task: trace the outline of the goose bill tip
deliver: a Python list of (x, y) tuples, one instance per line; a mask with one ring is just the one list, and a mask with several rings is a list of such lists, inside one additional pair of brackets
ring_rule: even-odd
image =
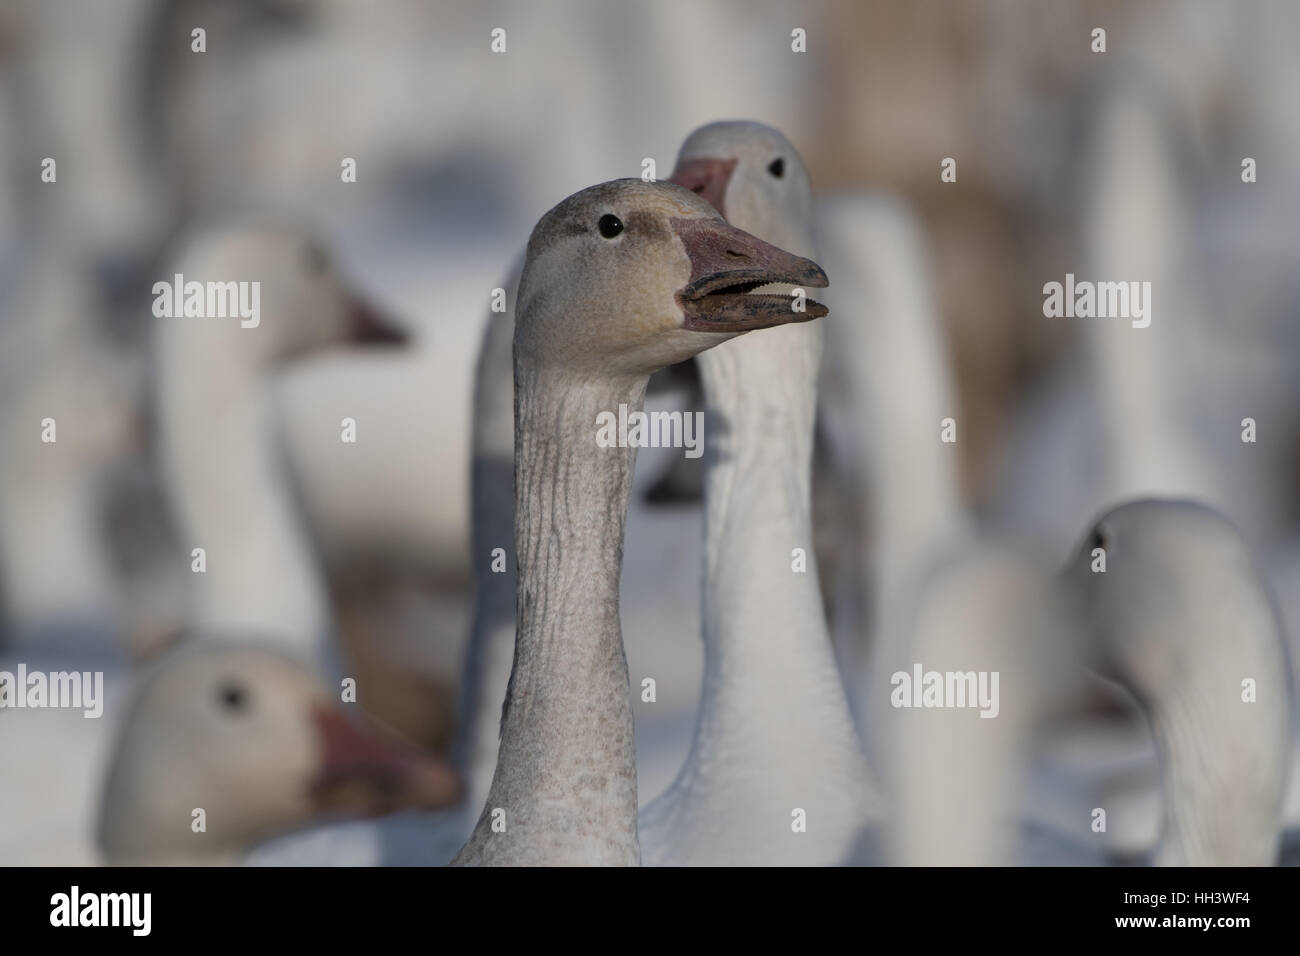
[(367, 302), (354, 300), (349, 311), (349, 319), (348, 340), (354, 343), (368, 345), (400, 346), (407, 344), (410, 339), (410, 332)]
[(404, 808), (439, 809), (456, 804), (463, 794), (463, 781), (447, 762), (427, 755), (375, 731), (355, 725), (342, 714), (330, 709), (317, 708), (313, 716), (322, 756), (310, 789), (317, 811), (348, 811), (359, 815), (377, 815)]

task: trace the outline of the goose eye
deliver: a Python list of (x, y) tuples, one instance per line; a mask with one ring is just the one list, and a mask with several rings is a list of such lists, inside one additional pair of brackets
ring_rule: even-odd
[(327, 262), (327, 257), (323, 248), (316, 243), (312, 242), (306, 245), (304, 252), (304, 267), (306, 272), (313, 275), (321, 274), (326, 270)]
[(768, 167), (769, 173), (774, 177), (779, 179), (783, 177), (785, 166), (783, 158), (778, 157), (771, 162)]
[(1099, 525), (1094, 530), (1090, 539), (1089, 550), (1101, 549), (1105, 551), (1109, 551), (1109, 537)]
[(243, 686), (232, 681), (224, 683), (218, 688), (217, 697), (219, 703), (224, 710), (232, 712), (240, 712), (246, 709), (249, 703), (249, 694)]
[(615, 216), (611, 214), (605, 214), (598, 220), (598, 228), (601, 235), (607, 239), (612, 239), (618, 235), (623, 231), (624, 227), (623, 223)]

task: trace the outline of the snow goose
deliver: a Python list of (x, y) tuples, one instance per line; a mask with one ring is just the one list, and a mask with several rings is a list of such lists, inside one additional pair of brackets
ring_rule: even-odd
[[(1094, 632), (1097, 654), (1107, 672), (1132, 693), (1146, 717), (1158, 753), (1164, 822), (1152, 859), (1159, 865), (1269, 865), (1278, 861), (1283, 793), (1288, 771), (1288, 728), (1291, 694), (1284, 642), (1275, 605), (1249, 547), (1228, 520), (1209, 507), (1189, 501), (1145, 499), (1127, 503), (1106, 512), (1086, 534), (1066, 575), (1079, 596)], [(1105, 552), (1105, 571), (1096, 570), (1098, 548)]]
[(346, 339), (385, 342), (401, 341), (404, 336), (350, 297), (320, 243), (298, 228), (280, 224), (240, 224), (199, 234), (185, 249), (175, 270), (188, 283), (238, 283), (251, 307), (255, 290), (259, 300), (257, 317), (163, 317), (156, 320), (155, 357), (163, 470), (187, 556), (203, 547), (206, 570), (193, 575), (195, 592), (194, 626), (219, 632), (279, 634), (298, 652), (330, 667), (329, 617), (324, 587), (278, 460), (275, 421), (265, 393), (269, 376), (282, 360)]
[[(941, 441), (942, 421), (952, 417), (961, 436), (961, 411), (950, 365), (943, 319), (936, 302), (934, 272), (922, 225), (907, 204), (890, 196), (852, 193), (833, 197), (818, 205), (815, 225), (837, 287), (827, 295), (838, 315), (856, 317), (831, 324), (822, 411), (840, 486), (847, 487), (863, 520), (866, 546), (847, 579), (836, 582), (842, 608), (837, 608), (835, 642), (853, 692), (865, 673), (870, 686), (881, 691), (889, 674), (911, 665), (901, 651), (918, 591), (935, 561), (970, 532), (961, 488), (957, 444)], [(863, 710), (888, 698), (888, 694), (876, 693), (855, 701), (863, 729), (871, 727), (880, 714)]]
[(170, 652), (138, 686), (121, 726), (103, 789), (98, 834), (104, 857), (112, 864), (230, 863), (238, 861), (251, 846), (274, 835), (338, 814), (375, 814), (410, 806), (436, 808), (456, 802), (460, 784), (446, 764), (425, 757), (372, 727), (349, 720), (311, 667), (271, 647), (200, 637)]
[[(705, 498), (706, 550), (703, 583), (705, 672), (696, 727), (688, 758), (670, 788), (642, 811), (640, 829), (644, 860), (650, 864), (830, 864), (841, 859), (875, 803), (827, 632), (812, 541), (810, 489), (813, 428), (822, 345), (820, 323), (789, 325), (758, 336), (746, 336), (698, 356), (711, 434)], [(672, 180), (706, 198), (734, 225), (785, 249), (811, 257), (809, 180), (798, 152), (780, 132), (756, 122), (719, 122), (695, 130), (683, 144)], [(791, 815), (800, 812), (807, 827), (796, 827)], [(790, 287), (768, 290), (788, 297)]]
[(813, 262), (777, 249), (727, 225), (704, 200), (672, 184), (622, 180), (589, 188), (568, 198), (542, 217), (530, 238), (517, 306), (515, 336), (515, 536), (518, 559), (516, 649), (501, 729), (500, 754), (488, 798), (473, 834), (454, 862), (462, 864), (638, 864), (636, 773), (630, 695), (618, 610), (623, 537), (636, 446), (601, 448), (596, 441), (599, 414), (640, 410), (650, 375), (743, 332), (821, 316), (826, 309), (811, 301), (803, 314), (792, 312), (789, 297), (743, 294), (771, 281), (823, 287), (826, 277)]

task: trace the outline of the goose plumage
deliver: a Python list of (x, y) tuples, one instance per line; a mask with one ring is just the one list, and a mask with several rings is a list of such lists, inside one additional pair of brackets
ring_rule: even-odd
[[(1281, 837), (1283, 797), (1289, 770), (1289, 726), (1292, 698), (1285, 643), (1276, 606), (1255, 558), (1236, 528), (1214, 508), (1187, 500), (1141, 499), (1107, 510), (1084, 536), (1066, 573), (1069, 584), (1082, 601), (1101, 668), (1134, 696), (1147, 721), (1158, 755), (1163, 825), (1151, 859), (1158, 865), (1270, 865), (1277, 862)], [(1105, 553), (1105, 571), (1094, 571), (1097, 548)]]
[[(640, 824), (643, 860), (650, 865), (823, 865), (837, 862), (875, 808), (875, 797), (836, 666), (824, 616), (812, 538), (810, 487), (813, 425), (822, 347), (821, 323), (790, 325), (726, 344), (698, 356), (708, 418), (703, 615), (705, 666), (699, 711), (688, 757), (671, 787), (642, 810)], [(713, 123), (693, 132), (683, 144), (672, 179), (710, 201), (733, 225), (799, 255), (814, 255), (809, 229), (811, 198), (807, 175), (797, 150), (780, 132), (757, 122)], [(803, 813), (807, 830), (794, 828), (793, 814)], [(789, 296), (789, 287), (768, 290)]]
[(819, 287), (827, 281), (817, 266), (726, 225), (711, 205), (679, 186), (623, 179), (576, 193), (542, 217), (529, 241), (517, 305), (515, 331), (515, 537), (518, 562), (516, 649), (501, 730), (500, 755), (487, 801), (474, 832), (454, 862), (462, 864), (638, 864), (636, 772), (629, 684), (619, 622), (618, 596), (624, 525), (636, 447), (597, 447), (598, 414), (640, 409), (650, 374), (740, 334), (825, 313), (813, 302), (802, 316), (792, 312), (786, 297), (739, 295), (749, 286), (781, 281)]

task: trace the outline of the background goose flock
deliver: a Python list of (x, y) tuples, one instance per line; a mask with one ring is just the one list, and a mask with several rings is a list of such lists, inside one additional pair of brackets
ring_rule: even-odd
[[(1021, 4), (555, 3), (298, 0), (24, 0), (1, 7), (0, 162), (0, 865), (1271, 865), (1300, 863), (1300, 290), (1296, 243), (1300, 10), (1288, 3)], [(1053, 316), (1044, 299), (1064, 280), (1134, 285), (1122, 317)], [(196, 312), (157, 296), (199, 281)], [(87, 675), (74, 707), (56, 675)], [(644, 413), (671, 441), (625, 429)]]

